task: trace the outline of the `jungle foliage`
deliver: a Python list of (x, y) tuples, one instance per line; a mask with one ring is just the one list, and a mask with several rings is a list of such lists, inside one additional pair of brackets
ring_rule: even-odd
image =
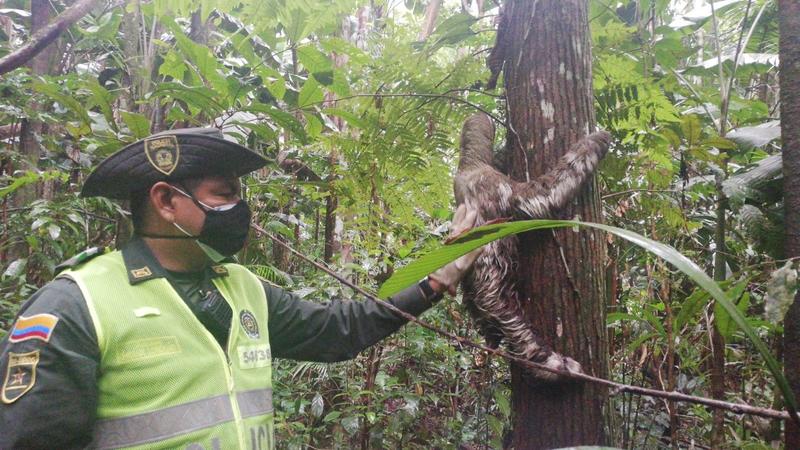
[[(426, 7), (435, 0), (171, 0), (135, 1), (101, 3), (56, 41), (48, 73), (21, 67), (0, 77), (0, 274), (0, 337), (9, 329), (19, 305), (53, 276), (55, 265), (91, 245), (120, 245), (129, 233), (127, 205), (77, 196), (83, 179), (98, 162), (116, 150), (155, 131), (185, 126), (213, 126), (268, 157), (271, 165), (245, 179), (246, 193), (260, 224), (314, 259), (325, 260), (358, 284), (375, 290), (399, 268), (440, 246), (450, 217), (458, 135), (464, 119), (480, 109), (505, 120), (504, 87), (487, 91), (486, 57), (493, 46), (499, 2), (476, 0), (442, 1), (440, 9)], [(716, 258), (724, 258), (722, 288), (748, 326), (780, 361), (783, 312), (796, 290), (796, 264), (784, 261), (777, 79), (778, 8), (775, 0), (727, 0), (714, 3), (686, 0), (590, 0), (596, 115), (600, 126), (614, 134), (615, 143), (600, 172), (605, 223), (669, 244), (712, 275)], [(275, 361), (276, 438), (281, 448), (460, 448), (501, 448), (510, 430), (510, 377), (506, 362), (457, 344), (412, 324), (349, 363), (328, 364)], [(685, 276), (646, 251), (608, 235), (608, 320), (611, 378), (624, 383), (711, 397), (711, 372), (723, 370), (726, 400), (780, 409), (783, 401), (765, 360), (727, 312)], [(712, 430), (712, 412), (706, 408), (623, 394), (609, 398), (608, 428), (611, 444), (624, 448), (660, 448), (708, 445), (716, 434), (726, 448), (766, 449), (781, 439), (781, 422), (728, 413), (721, 429)], [(239, 256), (256, 274), (314, 301), (354, 297), (354, 293), (265, 239), (253, 239)], [(16, 49), (31, 36), (31, 1), (5, 0), (0, 11), (0, 57)], [(427, 322), (478, 341), (466, 312), (451, 298), (424, 315)], [(724, 338), (724, 366), (715, 366), (711, 356), (712, 330)], [(724, 208), (725, 244), (717, 243), (720, 204)], [(423, 25), (428, 18), (436, 25), (428, 35)], [(67, 5), (57, 0), (50, 5), (60, 12)]]

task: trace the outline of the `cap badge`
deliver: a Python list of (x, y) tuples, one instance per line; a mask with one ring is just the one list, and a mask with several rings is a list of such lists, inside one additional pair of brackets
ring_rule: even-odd
[(163, 136), (144, 140), (144, 151), (149, 161), (154, 168), (165, 175), (170, 175), (177, 167), (180, 155), (180, 150), (177, 138), (176, 136)]
[(251, 311), (247, 310), (242, 310), (240, 314), (240, 322), (245, 332), (249, 337), (253, 339), (257, 339), (260, 337), (258, 324), (255, 317)]

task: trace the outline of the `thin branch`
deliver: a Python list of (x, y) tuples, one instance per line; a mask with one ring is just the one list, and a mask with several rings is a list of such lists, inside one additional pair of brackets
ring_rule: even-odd
[(675, 69), (671, 69), (672, 72), (681, 83), (682, 84), (689, 89), (696, 99), (701, 105), (705, 111), (712, 123), (714, 122), (714, 117), (708, 108), (707, 104), (703, 101), (700, 95), (688, 81), (679, 73)]
[(665, 190), (643, 189), (631, 189), (629, 190), (621, 191), (608, 194), (602, 196), (603, 201), (604, 200), (619, 196), (638, 193), (681, 193), (677, 190)]
[(79, 0), (68, 8), (53, 21), (35, 33), (26, 44), (11, 53), (0, 59), (0, 74), (4, 74), (25, 64), (50, 44), (65, 30), (84, 16), (94, 7), (98, 0)]
[(611, 395), (627, 392), (635, 394), (684, 402), (699, 404), (740, 414), (746, 414), (776, 419), (787, 420), (791, 418), (787, 412), (777, 410), (689, 395), (673, 391), (669, 392), (614, 382), (582, 373), (577, 373), (553, 369), (544, 365), (520, 358), (500, 349), (494, 349), (434, 326), (400, 309), (388, 302), (383, 301), (324, 265), (299, 252), (258, 225), (254, 223), (250, 226), (263, 236), (283, 247), (296, 256), (304, 260), (370, 300), (407, 320), (448, 338), (463, 346), (467, 346), (493, 354), (528, 368), (550, 372), (566, 378), (590, 382), (608, 387)]
[(329, 100), (324, 100), (320, 102), (313, 102), (294, 109), (288, 112), (295, 112), (311, 106), (321, 105), (327, 103), (335, 103), (346, 100), (357, 98), (425, 98), (444, 99), (461, 103), (469, 106), (487, 115), (500, 124), (507, 127), (507, 124), (502, 120), (480, 106), (458, 97), (440, 94), (412, 94), (408, 93), (400, 94), (384, 94), (376, 93), (374, 94), (356, 94)]

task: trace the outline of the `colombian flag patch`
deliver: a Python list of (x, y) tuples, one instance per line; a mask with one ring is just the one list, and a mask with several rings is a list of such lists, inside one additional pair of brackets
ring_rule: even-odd
[(51, 336), (53, 330), (59, 319), (55, 316), (50, 314), (38, 314), (28, 317), (20, 316), (16, 322), (14, 327), (9, 335), (9, 342), (20, 342), (32, 339), (36, 339), (48, 342)]

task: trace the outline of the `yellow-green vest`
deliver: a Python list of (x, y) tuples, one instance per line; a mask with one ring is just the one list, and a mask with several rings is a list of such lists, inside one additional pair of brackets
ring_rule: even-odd
[(60, 275), (74, 280), (82, 291), (95, 328), (101, 357), (98, 385), (99, 393), (93, 448), (164, 448), (220, 450), (236, 448), (249, 450), (273, 448), (273, 426), (271, 358), (267, 326), (268, 318), (267, 303), (262, 283), (244, 267), (234, 264), (225, 264), (229, 276), (213, 278), (215, 285), (234, 310), (226, 353), (196, 317), (165, 278), (156, 278), (131, 285), (119, 251), (97, 257), (74, 270), (67, 271)]

